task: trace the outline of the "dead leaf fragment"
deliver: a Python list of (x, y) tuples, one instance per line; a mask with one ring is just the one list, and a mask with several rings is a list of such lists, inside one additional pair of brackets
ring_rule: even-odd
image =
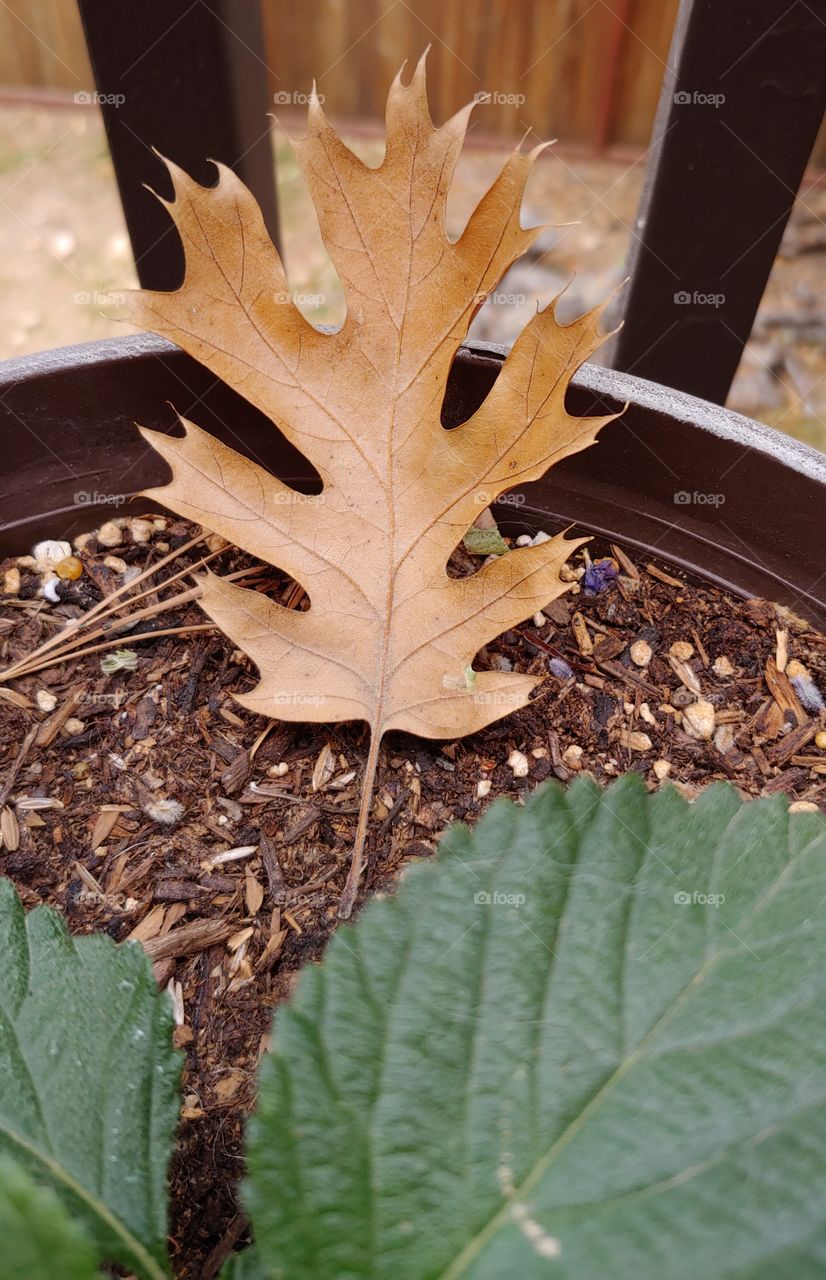
[(105, 842), (115, 826), (120, 816), (121, 807), (107, 806), (99, 811), (93, 827), (90, 843), (92, 849), (96, 849)]
[(245, 876), (245, 897), (247, 908), (249, 915), (253, 916), (257, 915), (261, 908), (264, 898), (264, 891), (263, 887), (252, 872), (247, 868)]
[(312, 773), (311, 786), (313, 791), (318, 791), (323, 789), (334, 773), (336, 768), (336, 760), (331, 746), (328, 742), (322, 749), (317, 759)]
[(0, 847), (5, 847), (8, 851), (13, 852), (19, 848), (19, 825), (12, 807), (6, 806), (0, 812)]
[(670, 653), (668, 657), (669, 664), (680, 681), (687, 690), (697, 696), (701, 694), (701, 685), (699, 679), (693, 669), (681, 658)]
[(231, 1100), (246, 1081), (245, 1073), (239, 1070), (231, 1070), (214, 1084), (214, 1094), (219, 1103), (226, 1103)]

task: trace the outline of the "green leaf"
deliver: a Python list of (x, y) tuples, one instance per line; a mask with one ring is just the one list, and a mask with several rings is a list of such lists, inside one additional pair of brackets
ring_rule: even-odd
[(691, 806), (671, 787), (651, 797), (632, 775), (603, 792), (584, 778), (569, 789), (543, 788), (522, 808), (497, 802), (473, 834), (456, 826), (445, 837), (437, 863), (410, 868), (395, 898), (369, 904), (358, 926), (339, 931), (322, 963), (303, 972), (293, 1003), (276, 1016), (273, 1053), (263, 1066), (259, 1113), (251, 1126), (247, 1195), (259, 1248), (284, 1278), (400, 1280), (603, 1280), (607, 1276), (647, 1280), (802, 1280), (826, 1274), (826, 828), (820, 814), (789, 814), (781, 797), (744, 804), (729, 785), (711, 787)]
[(232, 1255), (228, 1260), (221, 1271), (220, 1280), (277, 1280), (283, 1273), (275, 1264), (269, 1265), (264, 1263), (257, 1249), (253, 1246)]
[(510, 550), (509, 546), (502, 537), (497, 527), (482, 529), (473, 526), (464, 534), (463, 545), (467, 553), (484, 556), (505, 554)]
[(148, 959), (138, 943), (117, 947), (106, 935), (72, 938), (58, 913), (41, 907), (26, 916), (10, 882), (0, 879), (0, 953), (4, 962), (0, 987), (0, 1151), (24, 1165), (38, 1183), (50, 1186), (73, 1216), (83, 1223), (101, 1260), (119, 1262), (144, 1280), (166, 1276), (166, 1171), (178, 1114), (179, 1055), (171, 1048), (172, 1015), (167, 996), (158, 991)]
[[(54, 1280), (58, 1273), (61, 1280), (100, 1280), (96, 1267), (96, 1252), (88, 1236), (78, 1222), (72, 1220), (59, 1198), (50, 1189), (38, 1186), (24, 1168), (4, 1156), (0, 1161), (0, 1240), (2, 1244), (2, 1273), (4, 1280)], [(55, 1264), (59, 1258), (59, 1272)]]

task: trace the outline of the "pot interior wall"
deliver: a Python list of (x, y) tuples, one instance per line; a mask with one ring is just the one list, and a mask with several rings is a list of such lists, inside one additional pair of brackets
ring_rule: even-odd
[[(597, 445), (558, 464), (540, 481), (513, 491), (497, 506), (497, 517), (510, 533), (567, 526), (605, 536), (638, 553), (655, 555), (740, 594), (770, 597), (826, 629), (826, 535), (826, 458), (786, 437), (724, 410), (624, 375), (586, 365), (575, 378), (566, 402), (572, 414), (626, 412), (603, 429)], [(135, 423), (173, 433), (179, 412), (304, 492), (318, 491), (319, 479), (305, 459), (263, 415), (183, 353), (161, 340), (142, 336), (67, 349), (0, 365), (0, 423), (4, 445), (0, 462), (0, 548), (5, 554), (26, 552), (39, 536), (70, 537), (112, 515), (138, 511), (146, 503), (132, 495), (168, 481), (167, 465), (141, 439)], [(453, 427), (472, 415), (493, 384), (505, 353), (482, 344), (467, 344), (456, 357), (445, 399), (442, 422)]]

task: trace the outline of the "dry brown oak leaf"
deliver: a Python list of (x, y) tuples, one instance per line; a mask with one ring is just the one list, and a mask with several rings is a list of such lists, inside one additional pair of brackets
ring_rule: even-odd
[(348, 915), (356, 896), (379, 743), (389, 729), (441, 740), (470, 734), (526, 704), (539, 678), (492, 670), (468, 675), (474, 656), (487, 643), (567, 590), (558, 571), (580, 541), (558, 536), (538, 546), (512, 550), (465, 579), (448, 577), (447, 560), (477, 516), (503, 491), (540, 477), (553, 463), (591, 444), (608, 417), (573, 418), (563, 404), (571, 375), (598, 345), (599, 308), (568, 326), (557, 322), (552, 305), (532, 318), (514, 345), (486, 401), (465, 424), (447, 431), (439, 421), (448, 373), (475, 311), (512, 263), (545, 229), (519, 227), (523, 186), (539, 150), (512, 153), (455, 244), (445, 234), (445, 205), (471, 107), (435, 129), (428, 111), (424, 65), (420, 63), (408, 86), (398, 76), (388, 93), (386, 159), (370, 169), (345, 146), (313, 99), (305, 138), (295, 144), (300, 167), (316, 207), (322, 235), (344, 287), (348, 316), (339, 332), (320, 333), (299, 311), (255, 200), (232, 172), (221, 166), (218, 186), (204, 189), (170, 163), (176, 198), (167, 204), (185, 248), (186, 278), (177, 292), (128, 294), (128, 319), (175, 342), (267, 415), (316, 468), (324, 487), (315, 498), (297, 492), (187, 420), (182, 438), (143, 434), (172, 467), (172, 482), (146, 494), (295, 578), (309, 595), (310, 610), (294, 611), (209, 573), (202, 580), (201, 607), (260, 670), (260, 683), (237, 701), (257, 714), (289, 721), (367, 721), (371, 734), (353, 862), (339, 912)]

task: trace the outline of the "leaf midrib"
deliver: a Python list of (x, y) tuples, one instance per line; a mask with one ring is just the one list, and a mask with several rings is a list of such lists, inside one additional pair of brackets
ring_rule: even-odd
[[(627, 1059), (621, 1062), (578, 1115), (570, 1123), (543, 1156), (539, 1158), (522, 1182), (483, 1227), (473, 1236), (450, 1264), (433, 1280), (458, 1280), (479, 1255), (490, 1240), (510, 1221), (513, 1207), (529, 1195), (560, 1153), (570, 1144), (583, 1126), (600, 1107), (613, 1089), (644, 1056), (650, 1042), (678, 1011), (680, 1007), (723, 959), (734, 953), (721, 946), (713, 955), (709, 956), (650, 1029)], [(791, 857), (751, 911), (752, 919), (773, 899), (782, 881), (817, 840), (813, 840)]]
[(635, 1051), (618, 1066), (579, 1114), (575, 1117), (542, 1157), (538, 1159), (521, 1184), (489, 1220), (487, 1224), (471, 1238), (451, 1264), (439, 1274), (438, 1280), (454, 1280), (463, 1275), (485, 1246), (510, 1219), (513, 1206), (526, 1198), (555, 1160), (602, 1104), (605, 1098), (641, 1058), (649, 1041), (676, 1011), (683, 1000), (707, 975), (719, 957), (715, 958), (701, 967), (643, 1039)]

